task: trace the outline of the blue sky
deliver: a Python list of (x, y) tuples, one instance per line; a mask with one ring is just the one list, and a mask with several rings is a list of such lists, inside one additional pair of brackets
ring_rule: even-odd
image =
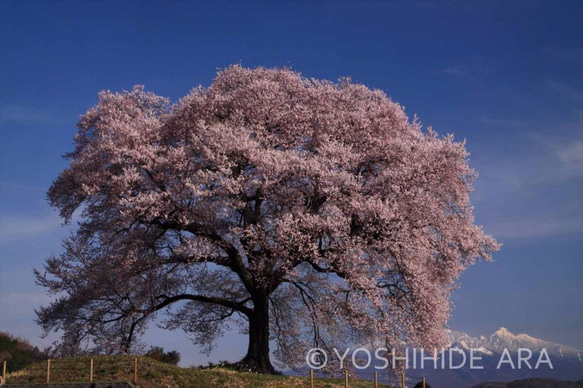
[[(66, 164), (60, 156), (71, 149), (78, 117), (96, 102), (97, 91), (130, 89), (134, 84), (144, 84), (147, 89), (176, 101), (199, 83), (208, 87), (218, 69), (238, 62), (245, 66), (290, 66), (308, 77), (332, 79), (344, 76), (384, 91), (440, 134), (453, 133), (457, 139), (467, 139), (471, 165), (481, 174), (472, 195), (477, 222), (504, 244), (493, 263), (480, 263), (463, 274), (460, 289), (452, 296), (456, 305), (450, 327), (473, 334), (490, 334), (500, 326), (583, 349), (583, 46), (583, 3), (576, 1), (539, 1), (285, 2), (39, 2), (4, 1), (0, 3), (0, 328), (40, 345), (49, 343), (39, 339), (33, 309), (49, 300), (42, 289), (35, 286), (31, 270), (51, 254), (60, 252), (60, 239), (69, 232), (44, 200), (47, 188)], [(145, 336), (148, 343), (181, 351), (185, 365), (242, 357), (246, 346), (245, 337), (229, 332), (209, 359), (199, 353), (199, 349), (188, 342), (183, 332), (167, 333), (153, 327)]]

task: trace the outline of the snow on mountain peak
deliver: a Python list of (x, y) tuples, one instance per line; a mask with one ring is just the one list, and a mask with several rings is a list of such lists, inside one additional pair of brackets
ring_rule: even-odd
[(457, 347), (463, 349), (476, 349), (483, 353), (493, 352), (501, 354), (506, 349), (514, 353), (519, 348), (527, 348), (534, 352), (539, 351), (544, 347), (550, 355), (555, 355), (561, 357), (573, 357), (580, 360), (580, 351), (570, 347), (556, 343), (535, 338), (526, 334), (514, 334), (505, 327), (502, 327), (487, 337), (483, 336), (475, 337), (471, 337), (467, 334), (463, 332), (449, 331), (450, 341), (450, 347)]
[(492, 336), (505, 337), (514, 337), (514, 334), (504, 327), (500, 327), (497, 331), (492, 334)]

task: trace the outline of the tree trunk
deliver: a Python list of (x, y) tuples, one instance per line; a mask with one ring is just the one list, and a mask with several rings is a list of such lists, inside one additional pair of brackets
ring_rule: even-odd
[(270, 361), (269, 342), (269, 303), (268, 296), (264, 294), (253, 297), (254, 307), (253, 312), (249, 317), (249, 342), (247, 354), (240, 363), (242, 367), (253, 372), (273, 374), (276, 373)]

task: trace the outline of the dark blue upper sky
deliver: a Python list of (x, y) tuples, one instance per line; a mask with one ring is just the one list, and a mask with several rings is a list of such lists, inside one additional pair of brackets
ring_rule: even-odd
[[(441, 134), (454, 133), (457, 139), (467, 139), (471, 165), (480, 173), (472, 198), (478, 223), (505, 244), (492, 263), (480, 263), (463, 274), (460, 288), (453, 296), (456, 306), (451, 322), (453, 329), (487, 335), (501, 326), (583, 349), (583, 46), (583, 1), (556, 1), (266, 2), (54, 2), (4, 1), (0, 3), (0, 328), (39, 343), (33, 309), (49, 299), (35, 284), (30, 269), (41, 266), (45, 258), (60, 251), (60, 238), (68, 233), (45, 201), (45, 191), (66, 164), (60, 156), (71, 149), (77, 118), (96, 102), (97, 91), (130, 89), (134, 84), (144, 84), (147, 89), (176, 101), (197, 84), (210, 85), (217, 69), (239, 62), (244, 66), (289, 66), (306, 76), (335, 80), (343, 75), (385, 92)], [(180, 350), (186, 364), (207, 362), (180, 332), (164, 335), (155, 328), (145, 337), (150, 343)], [(230, 333), (209, 360), (235, 359), (243, 354), (246, 338)]]

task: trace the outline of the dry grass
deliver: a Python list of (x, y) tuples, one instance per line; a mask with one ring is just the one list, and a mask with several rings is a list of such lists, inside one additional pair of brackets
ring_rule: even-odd
[[(310, 387), (309, 379), (305, 377), (265, 375), (250, 373), (243, 373), (225, 369), (218, 369), (182, 368), (162, 363), (146, 357), (138, 357), (138, 380), (137, 387), (142, 388), (284, 388)], [(134, 356), (95, 356), (94, 361), (94, 381), (133, 381), (133, 374)], [(78, 358), (67, 358), (51, 360), (51, 382), (89, 382), (90, 357), (80, 357)], [(6, 383), (39, 383), (46, 382), (46, 372), (47, 366), (45, 362), (33, 364), (20, 371), (8, 374)], [(319, 379), (315, 379), (315, 388), (344, 388), (344, 381), (340, 379)], [(350, 381), (350, 388), (372, 388), (374, 384), (370, 381)], [(385, 388), (385, 385), (378, 385)]]

